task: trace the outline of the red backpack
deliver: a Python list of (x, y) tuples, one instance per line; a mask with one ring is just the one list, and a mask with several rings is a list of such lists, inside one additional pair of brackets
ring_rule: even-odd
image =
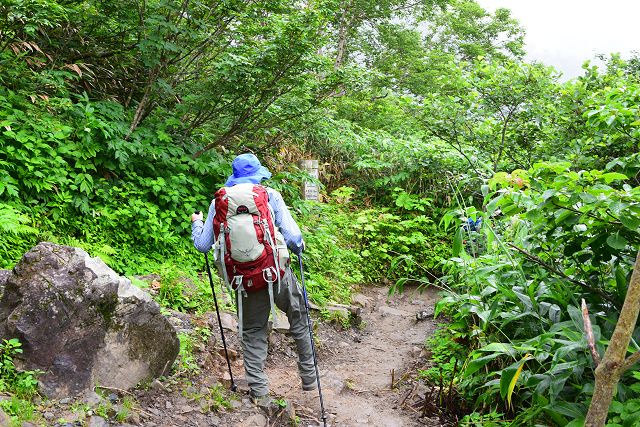
[(247, 183), (221, 188), (215, 194), (215, 215), (213, 221), (214, 234), (219, 257), (218, 261), (225, 284), (236, 290), (252, 292), (265, 288), (267, 284), (278, 281), (284, 273), (279, 257), (277, 239), (279, 232), (275, 226), (267, 191), (262, 185)]

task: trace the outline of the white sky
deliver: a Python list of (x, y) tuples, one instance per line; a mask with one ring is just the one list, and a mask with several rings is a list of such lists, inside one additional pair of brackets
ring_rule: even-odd
[(564, 80), (582, 74), (581, 65), (586, 59), (593, 59), (595, 54), (617, 52), (627, 58), (632, 51), (640, 51), (640, 0), (477, 0), (480, 5), (492, 12), (499, 7), (510, 8), (514, 17), (520, 21), (526, 31), (525, 48), (528, 60), (537, 60), (554, 67), (563, 73)]

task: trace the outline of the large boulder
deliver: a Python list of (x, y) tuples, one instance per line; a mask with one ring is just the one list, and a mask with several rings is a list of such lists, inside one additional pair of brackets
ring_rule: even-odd
[(18, 338), (23, 344), (24, 368), (41, 370), (41, 389), (47, 396), (57, 398), (76, 395), (97, 385), (125, 389), (168, 372), (179, 351), (179, 342), (174, 328), (160, 312), (158, 304), (147, 294), (131, 284), (129, 280), (119, 276), (98, 258), (91, 258), (84, 250), (45, 242), (37, 245), (29, 251), (8, 275), (0, 304), (0, 338)]

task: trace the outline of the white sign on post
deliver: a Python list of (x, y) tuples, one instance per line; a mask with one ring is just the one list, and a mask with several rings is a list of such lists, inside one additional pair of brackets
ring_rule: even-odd
[[(310, 182), (305, 182), (303, 189), (303, 195), (305, 200), (312, 200), (319, 201), (319, 189), (317, 184)], [(300, 163), (300, 167), (313, 177), (317, 179), (319, 178), (318, 164), (318, 160), (302, 160)]]

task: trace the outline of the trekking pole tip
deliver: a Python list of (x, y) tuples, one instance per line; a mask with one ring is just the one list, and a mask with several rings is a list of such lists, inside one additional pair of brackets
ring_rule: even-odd
[(237, 390), (237, 386), (234, 382), (231, 386), (231, 388), (230, 388), (232, 392), (236, 392)]

